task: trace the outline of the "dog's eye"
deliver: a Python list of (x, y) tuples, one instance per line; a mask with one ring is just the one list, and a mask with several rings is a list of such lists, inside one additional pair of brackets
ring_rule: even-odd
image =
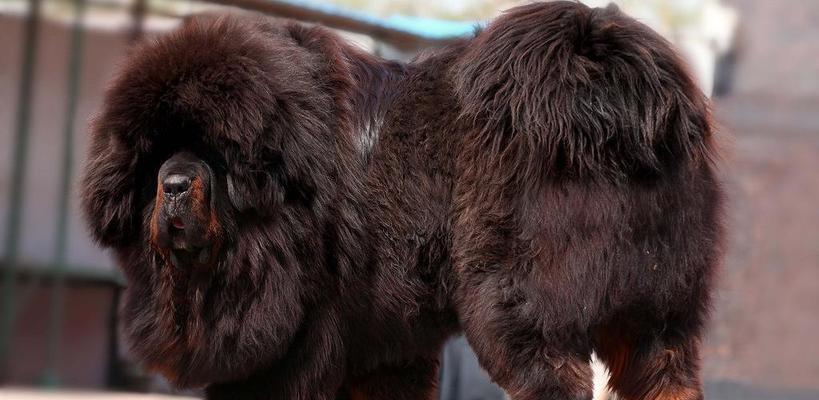
[(227, 174), (227, 190), (229, 199), (232, 204), (237, 210), (242, 211), (247, 210), (250, 206), (245, 198), (245, 194), (240, 191), (236, 185), (235, 180), (232, 174)]

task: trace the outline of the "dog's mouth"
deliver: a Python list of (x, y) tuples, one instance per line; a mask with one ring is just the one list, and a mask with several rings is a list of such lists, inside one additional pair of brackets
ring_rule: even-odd
[(179, 267), (186, 265), (197, 265), (195, 264), (206, 265), (210, 262), (211, 248), (210, 243), (204, 240), (191, 240), (186, 233), (186, 224), (182, 218), (178, 217), (174, 217), (169, 220), (169, 234), (171, 241), (170, 260), (174, 266)]
[[(167, 240), (163, 241), (159, 244), (164, 247), (168, 247), (174, 250), (190, 250), (191, 247), (196, 247), (191, 243), (195, 238), (190, 238), (190, 232), (196, 230), (196, 224), (187, 224), (182, 217), (174, 216), (167, 219)], [(191, 229), (186, 230), (186, 226)]]
[(176, 231), (181, 231), (185, 229), (185, 224), (184, 220), (180, 217), (172, 217), (170, 221), (169, 220), (171, 229), (175, 230)]
[[(162, 253), (167, 255), (170, 261), (175, 267), (194, 266), (200, 266), (210, 264), (214, 245), (206, 226), (194, 216), (185, 217), (179, 216), (166, 216), (160, 215), (156, 220), (157, 227), (153, 228), (156, 232), (152, 243)], [(167, 211), (160, 210), (159, 214), (166, 214)]]

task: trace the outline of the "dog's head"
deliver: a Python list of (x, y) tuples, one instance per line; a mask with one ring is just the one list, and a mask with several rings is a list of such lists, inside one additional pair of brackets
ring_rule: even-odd
[(235, 379), (278, 360), (292, 343), (305, 311), (327, 274), (323, 267), (323, 236), (333, 214), (330, 209), (348, 174), (345, 170), (356, 159), (348, 121), (351, 79), (339, 39), (324, 29), (250, 15), (192, 17), (177, 31), (135, 48), (108, 91), (103, 108), (92, 127), (91, 145), (82, 183), (83, 207), (93, 236), (101, 245), (113, 249), (128, 282), (122, 318), (133, 352), (150, 368), (161, 372), (182, 387)]

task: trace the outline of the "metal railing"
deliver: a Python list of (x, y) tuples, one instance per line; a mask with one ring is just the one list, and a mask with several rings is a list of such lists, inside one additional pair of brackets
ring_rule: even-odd
[(15, 122), (15, 133), (12, 157), (12, 175), (9, 191), (9, 201), (7, 221), (3, 280), (2, 284), (3, 294), (0, 317), (0, 379), (6, 375), (9, 361), (9, 354), (13, 324), (17, 313), (16, 300), (16, 277), (19, 253), (26, 172), (26, 166), (28, 154), (34, 67), (36, 62), (36, 48), (41, 14), (42, 0), (30, 0), (29, 11), (25, 25), (21, 74), (18, 92), (18, 106)]
[[(41, 20), (42, 0), (30, 0), (25, 24), (21, 74), (18, 91), (18, 107), (14, 125), (15, 132), (11, 183), (9, 189), (9, 202), (7, 220), (3, 279), (2, 284), (3, 292), (0, 317), (0, 379), (7, 374), (13, 326), (19, 310), (16, 294), (17, 288), (17, 275), (20, 265), (19, 254), (25, 189), (27, 173), (26, 167), (29, 153), (33, 81), (36, 62), (38, 35)], [(73, 0), (74, 19), (71, 36), (68, 68), (66, 77), (67, 93), (65, 99), (60, 187), (58, 204), (54, 255), (50, 265), (52, 276), (52, 287), (47, 335), (46, 366), (42, 376), (42, 383), (50, 387), (58, 383), (56, 366), (58, 361), (62, 316), (62, 306), (68, 237), (69, 207), (71, 196), (71, 181), (74, 164), (74, 123), (76, 119), (83, 43), (84, 0)]]

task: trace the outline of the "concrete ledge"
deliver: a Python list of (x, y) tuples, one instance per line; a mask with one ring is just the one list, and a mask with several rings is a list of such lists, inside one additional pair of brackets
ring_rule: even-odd
[(30, 389), (20, 389), (11, 388), (7, 389), (0, 389), (0, 397), (4, 400), (195, 400), (191, 397), (171, 396), (151, 394), (118, 393), (102, 392), (68, 391), (61, 390), (57, 391), (46, 391)]

